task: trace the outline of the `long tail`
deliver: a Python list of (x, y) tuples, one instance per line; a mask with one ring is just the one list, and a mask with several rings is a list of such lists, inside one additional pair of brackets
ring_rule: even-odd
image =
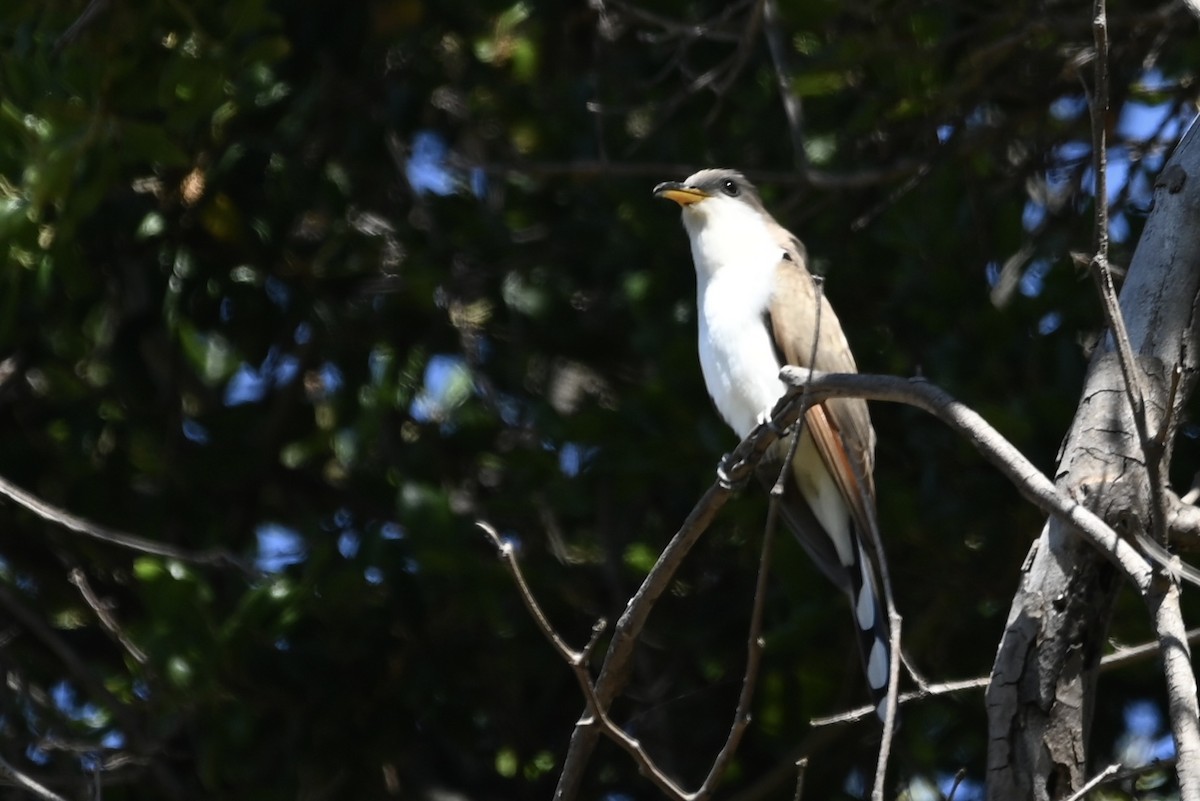
[[(869, 690), (881, 721), (885, 716), (885, 703), (892, 656), (890, 645), (890, 625), (875, 569), (854, 526), (850, 527), (851, 547), (847, 549), (853, 557), (849, 563), (842, 559), (838, 550), (807, 504), (790, 486), (781, 500), (780, 510), (787, 525), (824, 575), (837, 587), (845, 592), (850, 602), (858, 637), (859, 649)], [(759, 468), (764, 484), (778, 467), (775, 463)]]
[(859, 635), (860, 652), (867, 681), (879, 718), (884, 721), (886, 714), (886, 703), (891, 664), (893, 657), (890, 645), (890, 621), (879, 590), (880, 584), (875, 574), (874, 566), (860, 542), (856, 542), (857, 564), (846, 566), (849, 582), (847, 589)]

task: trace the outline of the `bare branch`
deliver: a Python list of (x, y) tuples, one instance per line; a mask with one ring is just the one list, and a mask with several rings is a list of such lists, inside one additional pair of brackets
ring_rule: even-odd
[[(772, 548), (778, 515), (778, 497), (772, 494), (765, 528), (747, 640), (747, 654), (741, 690), (730, 731), (725, 743), (715, 759), (702, 785), (694, 795), (698, 799), (707, 799), (711, 796), (738, 747), (751, 719), (749, 713), (764, 648), (764, 642), (761, 635)], [(785, 464), (784, 470), (790, 463), (790, 458)], [(798, 439), (798, 430), (794, 436)]]
[[(594, 688), (594, 698), (598, 710), (605, 710), (625, 684), (635, 643), (656, 601), (667, 588), (672, 577), (690, 550), (731, 496), (733, 487), (749, 477), (767, 449), (778, 437), (778, 430), (764, 424), (742, 441), (729, 457), (730, 468), (701, 497), (665, 548), (637, 591), (630, 599), (617, 623)], [(585, 711), (575, 726), (554, 799), (576, 798), (586, 765), (595, 746), (599, 732), (589, 710)]]
[(91, 587), (83, 570), (75, 567), (70, 573), (68, 579), (72, 584), (78, 588), (85, 601), (96, 614), (102, 626), (116, 642), (120, 644), (139, 665), (147, 666), (148, 657), (133, 641), (120, 625), (113, 615), (107, 604), (99, 598)]
[[(895, 728), (898, 704), (898, 690), (902, 620), (894, 606), (885, 572), (885, 596), (889, 617), (891, 658), (889, 662), (889, 679), (883, 730), (872, 795), (873, 801), (883, 801), (886, 775)], [(881, 553), (879, 561), (881, 565), (885, 561)], [(885, 571), (886, 567), (881, 567), (881, 571)]]
[[(828, 374), (790, 366), (782, 369), (780, 378), (794, 388), (777, 405), (770, 422), (755, 429), (730, 455), (728, 477), (734, 485), (748, 476), (767, 448), (803, 413), (801, 389), (807, 386), (807, 402), (817, 403), (828, 397), (843, 396), (906, 403), (932, 413), (971, 443), (1014, 484), (1018, 491), (1040, 508), (1067, 521), (1119, 567), (1144, 596), (1148, 592), (1154, 573), (1147, 559), (1094, 514), (1059, 490), (978, 414), (925, 380), (870, 375)], [(656, 600), (664, 592), (675, 570), (731, 494), (731, 485), (719, 480), (702, 496), (632, 598), (618, 622), (598, 678), (589, 697), (589, 706), (576, 725), (555, 797), (559, 799), (574, 798), (599, 731), (591, 711), (603, 712), (623, 686), (633, 646)], [(630, 751), (636, 742), (623, 744)]]
[(956, 772), (950, 792), (948, 793), (946, 801), (953, 801), (959, 787), (967, 774), (965, 768), (961, 768)]
[(793, 796), (793, 801), (801, 801), (803, 788), (804, 779), (808, 763), (808, 758), (804, 757), (796, 761), (796, 779), (795, 788)]
[(744, 27), (731, 63), (724, 76), (715, 87), (717, 97), (705, 119), (705, 126), (711, 125), (719, 117), (729, 90), (742, 72), (753, 49), (752, 45), (762, 19), (763, 5), (770, 0), (755, 0), (751, 8), (750, 17)]
[[(140, 725), (134, 710), (114, 696), (77, 653), (37, 614), (26, 606), (2, 584), (0, 584), (0, 603), (18, 624), (27, 630), (62, 663), (69, 673), (74, 676), (93, 698), (104, 704), (125, 731), (140, 753), (148, 753), (153, 750)], [(175, 777), (160, 762), (154, 761), (148, 767), (168, 798), (183, 799), (184, 793)]]
[[(526, 176), (549, 177), (567, 176), (606, 179), (617, 177), (637, 177), (660, 181), (665, 176), (686, 176), (705, 165), (664, 162), (642, 162), (612, 161), (581, 159), (562, 162), (462, 162), (463, 169), (480, 169), (492, 176)], [(768, 183), (811, 186), (822, 189), (843, 190), (867, 188), (890, 183), (926, 169), (922, 164), (906, 161), (899, 161), (893, 164), (850, 171), (830, 171), (817, 169), (780, 171), (749, 168), (742, 170), (746, 177), (757, 183)]]
[(814, 403), (826, 397), (850, 396), (879, 401), (900, 402), (922, 409), (936, 417), (964, 438), (1005, 475), (1021, 494), (1045, 512), (1060, 517), (1082, 533), (1129, 578), (1143, 595), (1148, 591), (1154, 572), (1145, 557), (1119, 536), (1102, 520), (1073, 499), (1061, 493), (1054, 484), (978, 414), (939, 388), (923, 379), (907, 379), (889, 376), (850, 374), (828, 374), (788, 365), (781, 370), (781, 379), (793, 387), (777, 408), (777, 422), (786, 422), (798, 413), (797, 390), (813, 372), (808, 390)]
[(61, 34), (52, 47), (51, 56), (56, 57), (84, 31), (98, 19), (110, 7), (110, 0), (91, 0), (79, 17)]
[(1145, 458), (1151, 498), (1150, 508), (1151, 524), (1154, 540), (1163, 545), (1167, 544), (1165, 518), (1166, 504), (1161, 464), (1165, 449), (1156, 436), (1152, 438), (1149, 432), (1143, 383), (1117, 298), (1109, 260), (1109, 221), (1107, 187), (1107, 115), (1109, 110), (1108, 25), (1105, 0), (1095, 0), (1092, 26), (1095, 45), (1094, 66), (1094, 88), (1091, 105), (1095, 210), (1094, 253), (1091, 266), (1100, 296), (1107, 324), (1113, 338), (1134, 423)]
[[(597, 711), (605, 710), (625, 684), (634, 645), (654, 604), (666, 589), (672, 576), (684, 558), (732, 493), (730, 488), (719, 482), (709, 488), (664, 550), (618, 620), (587, 708), (576, 724), (555, 793), (554, 799), (572, 799), (577, 796), (584, 770), (596, 743), (599, 732), (592, 711), (593, 703)], [(748, 466), (741, 475), (749, 474)]]
[[(1150, 493), (1149, 508), (1153, 544), (1166, 546), (1168, 505), (1162, 466), (1181, 371), (1174, 371), (1164, 419), (1152, 438), (1148, 422), (1143, 382), (1116, 295), (1108, 259), (1107, 124), (1109, 101), (1107, 0), (1094, 0), (1093, 33), (1095, 46), (1094, 77), (1095, 89), (1091, 112), (1095, 181), (1095, 241), (1094, 272), (1124, 379), (1127, 398), (1144, 457)], [(1200, 708), (1197, 703), (1197, 687), (1179, 603), (1180, 593), (1174, 570), (1155, 584), (1152, 592), (1142, 592), (1153, 617), (1161, 648), (1168, 694), (1168, 710), (1178, 759), (1176, 768), (1181, 797), (1186, 801), (1200, 800)], [(1103, 779), (1104, 772), (1081, 788), (1069, 801), (1075, 801)], [(1145, 535), (1137, 539), (1149, 551)], [(1116, 772), (1115, 764), (1107, 772)]]
[(762, 0), (764, 25), (764, 32), (773, 65), (777, 86), (788, 123), (792, 145), (794, 162), (801, 171), (807, 171), (808, 163), (803, 126), (803, 118), (800, 100), (792, 88), (787, 62), (786, 41), (781, 29), (778, 6), (776, 0)]
[(1066, 801), (1078, 801), (1093, 789), (1103, 783), (1107, 779), (1116, 774), (1120, 767), (1116, 762), (1108, 766), (1102, 771), (1091, 779), (1082, 787), (1076, 792), (1066, 799)]
[(659, 769), (638, 741), (629, 736), (607, 717), (606, 710), (597, 697), (586, 662), (606, 625), (606, 621), (598, 621), (587, 646), (582, 651), (575, 651), (569, 646), (549, 621), (532, 592), (524, 576), (512, 545), (504, 540), (491, 525), (483, 521), (476, 521), (476, 525), (489, 537), (517, 585), (522, 601), (544, 635), (575, 674), (587, 701), (587, 713), (616, 743), (629, 752), (644, 773), (667, 795), (679, 801), (686, 801), (688, 795)]
[[(991, 676), (981, 676), (975, 678), (928, 684), (915, 690), (900, 694), (898, 704), (903, 705), (931, 698), (987, 689)], [(1100, 661), (1101, 672), (1106, 672), (1149, 657), (1158, 655), (1161, 646), (1157, 640), (1133, 646), (1114, 646), (1114, 652), (1106, 655)], [(812, 719), (809, 724), (813, 729), (852, 723), (870, 717), (876, 712), (872, 705), (862, 706), (833, 715)], [(1200, 640), (1200, 627), (1187, 630), (1186, 639), (1190, 643)]]
[(0, 776), (13, 784), (34, 795), (43, 801), (66, 801), (65, 799), (22, 773), (4, 759), (0, 757)]
[(1164, 577), (1156, 583), (1155, 589), (1146, 598), (1158, 637), (1167, 689), (1168, 712), (1177, 755), (1176, 770), (1182, 801), (1197, 801), (1200, 797), (1200, 706), (1198, 706), (1196, 678), (1191, 666), (1190, 650), (1180, 607), (1180, 590), (1178, 582)]
[(746, 1), (731, 3), (720, 13), (711, 19), (698, 23), (683, 23), (671, 18), (655, 13), (623, 0), (602, 0), (603, 3), (610, 5), (629, 15), (631, 19), (655, 25), (668, 36), (686, 41), (701, 39), (714, 41), (735, 42), (739, 41), (739, 35), (723, 27), (728, 20)]
[(0, 494), (44, 519), (64, 528), (108, 544), (147, 554), (173, 559), (186, 563), (207, 566), (233, 566), (248, 574), (254, 574), (252, 570), (240, 560), (224, 549), (218, 549), (196, 552), (107, 528), (71, 514), (49, 504), (3, 478), (0, 478)]
[(593, 628), (592, 636), (584, 650), (576, 651), (569, 646), (549, 621), (525, 579), (513, 547), (488, 523), (477, 520), (476, 525), (487, 534), (516, 583), (522, 601), (544, 635), (567, 664), (572, 668), (587, 702), (587, 716), (611, 739), (630, 754), (641, 771), (666, 795), (678, 801), (697, 801), (710, 798), (742, 739), (750, 719), (749, 710), (763, 650), (761, 628), (769, 568), (776, 502), (773, 497), (768, 531), (764, 539), (747, 645), (747, 661), (740, 696), (727, 740), (715, 759), (708, 775), (698, 790), (689, 793), (676, 784), (656, 763), (639, 741), (630, 736), (608, 716), (605, 703), (601, 703), (587, 667), (587, 662), (606, 626), (605, 621), (599, 621)]

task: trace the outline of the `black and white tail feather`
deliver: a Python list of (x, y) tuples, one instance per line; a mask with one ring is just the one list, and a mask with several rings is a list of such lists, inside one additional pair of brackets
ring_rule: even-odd
[[(854, 528), (853, 560), (847, 564), (839, 556), (836, 548), (794, 486), (788, 484), (779, 505), (785, 522), (809, 556), (825, 576), (848, 597), (856, 626), (858, 646), (869, 691), (880, 721), (885, 718), (891, 659), (890, 621), (881, 589), (881, 582), (861, 534)], [(760, 480), (769, 487), (774, 485), (782, 465), (781, 460), (768, 458), (759, 467)]]

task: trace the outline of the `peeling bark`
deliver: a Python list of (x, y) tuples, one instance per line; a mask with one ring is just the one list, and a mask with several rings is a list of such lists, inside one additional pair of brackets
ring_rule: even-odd
[[(1099, 663), (1119, 583), (1113, 566), (1062, 523), (1052, 518), (1029, 552), (996, 659), (986, 700), (989, 719), (989, 799), (1061, 799), (1081, 788), (1088, 778), (1088, 743)], [(1120, 304), (1142, 379), (1150, 434), (1162, 427), (1176, 367), (1182, 371), (1175, 397), (1176, 413), (1191, 393), (1196, 379), (1198, 326), (1196, 313), (1200, 296), (1200, 137), (1195, 126), (1185, 137), (1155, 185), (1155, 202), (1120, 295)], [(1121, 533), (1150, 530), (1150, 491), (1142, 445), (1139, 441), (1110, 337), (1106, 336), (1092, 358), (1077, 413), (1060, 453), (1055, 483)], [(1168, 464), (1178, 415), (1170, 415), (1163, 465)]]

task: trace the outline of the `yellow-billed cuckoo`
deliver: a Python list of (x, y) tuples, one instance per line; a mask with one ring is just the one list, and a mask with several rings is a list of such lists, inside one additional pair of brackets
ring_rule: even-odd
[[(690, 239), (698, 286), (699, 357), (706, 386), (721, 416), (742, 439), (765, 420), (787, 387), (777, 378), (782, 365), (790, 364), (832, 372), (858, 372), (845, 335), (824, 294), (818, 291), (808, 270), (803, 244), (766, 211), (754, 186), (741, 173), (726, 169), (705, 169), (680, 182), (664, 182), (655, 187), (653, 195), (676, 201), (682, 208), (682, 221)], [(889, 622), (880, 599), (876, 570), (862, 539), (875, 524), (874, 454), (875, 436), (864, 400), (829, 399), (808, 409), (780, 506), (785, 521), (824, 574), (851, 598), (867, 679), (881, 717), (889, 673)], [(769, 485), (774, 484), (789, 448), (783, 437), (767, 455), (759, 472)]]

